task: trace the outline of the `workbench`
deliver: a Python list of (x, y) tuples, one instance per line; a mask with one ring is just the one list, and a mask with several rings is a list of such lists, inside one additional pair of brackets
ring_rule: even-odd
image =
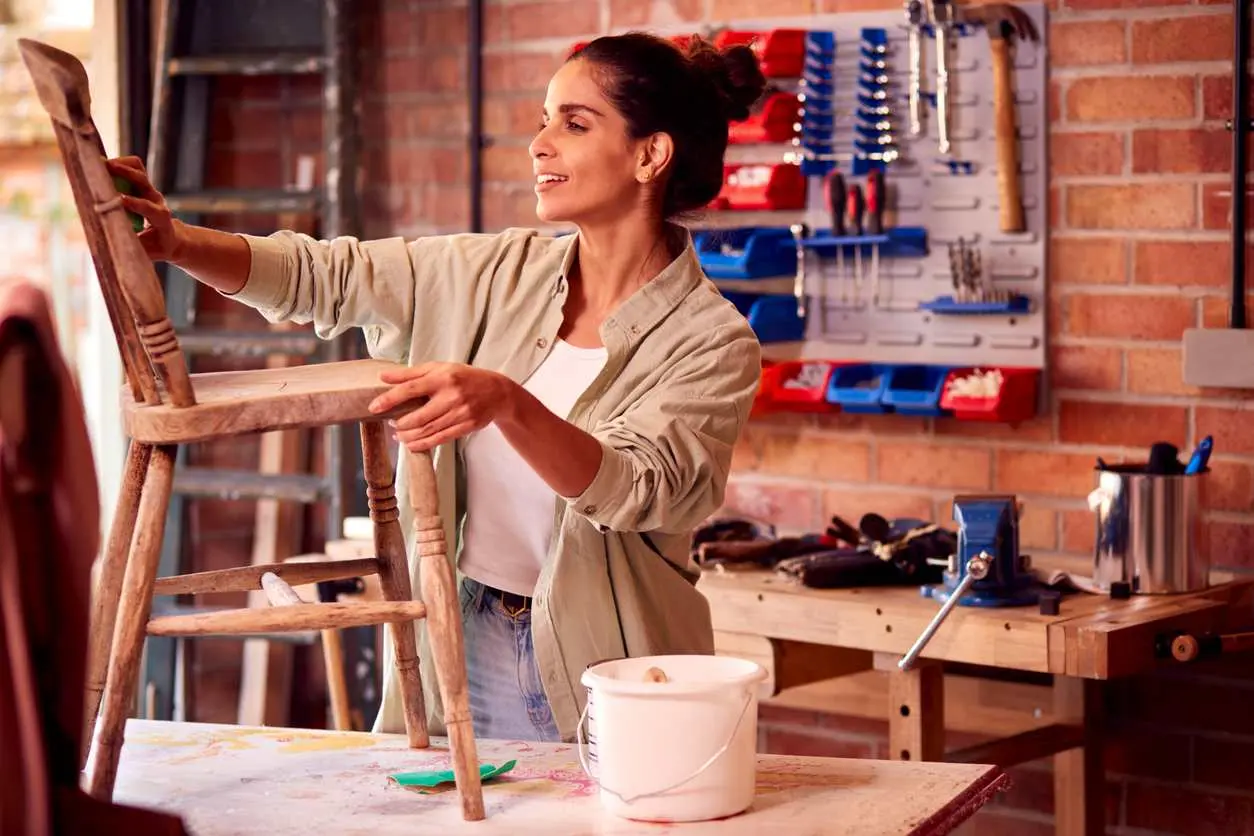
[(999, 768), (979, 765), (771, 756), (758, 756), (756, 800), (747, 812), (719, 821), (684, 824), (639, 823), (619, 818), (603, 809), (595, 782), (583, 773), (573, 745), (480, 740), (480, 763), (517, 762), (513, 770), (484, 783), (485, 821), (464, 822), (456, 793), (450, 788), (427, 794), (391, 782), (389, 774), (451, 768), (445, 740), (433, 737), (431, 749), (410, 750), (403, 735), (286, 729), (132, 720), (128, 723), (114, 799), (120, 803), (160, 809), (182, 816), (187, 829), (198, 836), (262, 834), (278, 836), (320, 833), (408, 836), (474, 834), (723, 834), (785, 833), (796, 836), (837, 831), (848, 836), (941, 836), (969, 818), (1008, 781)]
[[(710, 602), (718, 652), (756, 659), (772, 672), (763, 697), (795, 685), (876, 668), (889, 676), (887, 714), (891, 757), (903, 760), (995, 763), (1003, 768), (1054, 755), (1056, 833), (1067, 836), (1104, 833), (1102, 682), (1177, 663), (1157, 657), (1154, 638), (1172, 631), (1217, 632), (1244, 626), (1249, 619), (1254, 582), (1228, 582), (1199, 593), (1114, 600), (1105, 595), (1079, 593), (1064, 595), (1058, 615), (1042, 615), (1036, 606), (996, 608), (957, 606), (943, 623), (914, 667), (904, 673), (896, 666), (938, 611), (939, 605), (914, 587), (814, 590), (768, 570), (706, 571), (697, 585)], [(944, 662), (1053, 675), (1054, 723), (960, 751), (944, 751)]]

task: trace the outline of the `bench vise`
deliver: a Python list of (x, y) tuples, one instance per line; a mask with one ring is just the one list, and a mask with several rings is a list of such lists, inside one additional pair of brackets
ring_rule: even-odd
[(988, 607), (1019, 606), (1036, 603), (1045, 587), (1029, 571), (1030, 559), (1019, 552), (1018, 505), (1014, 495), (959, 495), (953, 500), (953, 520), (959, 524), (956, 554), (951, 555), (942, 585), (921, 587), (921, 594), (942, 603), (942, 607), (898, 666), (902, 670), (909, 669), (955, 605)]

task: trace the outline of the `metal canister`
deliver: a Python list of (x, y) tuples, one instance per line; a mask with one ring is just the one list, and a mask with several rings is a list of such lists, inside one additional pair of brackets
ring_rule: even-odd
[(1094, 583), (1106, 592), (1114, 582), (1126, 582), (1135, 594), (1160, 594), (1198, 591), (1209, 587), (1210, 558), (1202, 539), (1201, 508), (1208, 472), (1191, 475), (1150, 474), (1133, 465), (1116, 465), (1098, 471), (1098, 486), (1088, 497), (1089, 507), (1095, 513), (1096, 535), (1094, 559)]

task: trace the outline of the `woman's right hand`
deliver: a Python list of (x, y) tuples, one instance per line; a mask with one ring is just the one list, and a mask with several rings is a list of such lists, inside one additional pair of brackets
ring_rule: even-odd
[(137, 236), (146, 253), (153, 261), (175, 261), (183, 243), (183, 225), (173, 217), (163, 195), (153, 186), (145, 169), (143, 161), (137, 156), (127, 156), (106, 160), (106, 166), (110, 174), (124, 178), (134, 186), (134, 195), (120, 194), (124, 208), (143, 217), (147, 223)]

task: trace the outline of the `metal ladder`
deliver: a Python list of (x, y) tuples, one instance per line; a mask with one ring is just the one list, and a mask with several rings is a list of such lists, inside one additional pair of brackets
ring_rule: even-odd
[[(348, 58), (352, 51), (351, 0), (159, 0), (163, 6), (156, 57), (146, 166), (157, 189), (163, 191), (174, 216), (196, 224), (207, 215), (224, 216), (304, 214), (317, 218), (318, 238), (360, 233), (356, 182), (357, 150), (353, 129), (355, 85)], [(306, 189), (209, 190), (205, 187), (211, 104), (215, 80), (224, 76), (295, 75), (322, 75), (324, 172), (320, 186)], [(164, 575), (188, 571), (192, 548), (186, 518), (187, 506), (198, 498), (269, 499), (287, 503), (325, 505), (326, 539), (338, 538), (344, 515), (364, 512), (364, 480), (357, 441), (334, 427), (324, 430), (321, 474), (305, 454), (301, 473), (274, 473), (189, 466), (186, 445), (180, 447), (159, 572)], [(205, 327), (198, 321), (198, 282), (174, 266), (161, 264), (169, 314), (194, 372), (197, 357), (226, 354), (263, 359), (287, 355), (295, 362), (328, 362), (362, 355), (359, 337), (322, 342), (308, 329), (237, 330)], [(160, 720), (184, 717), (187, 639), (148, 637), (138, 706), (140, 715)], [(155, 599), (155, 612), (188, 611), (189, 599)], [(317, 634), (256, 637), (274, 641), (313, 643)], [(346, 636), (346, 666), (362, 661), (348, 649), (358, 645)]]

